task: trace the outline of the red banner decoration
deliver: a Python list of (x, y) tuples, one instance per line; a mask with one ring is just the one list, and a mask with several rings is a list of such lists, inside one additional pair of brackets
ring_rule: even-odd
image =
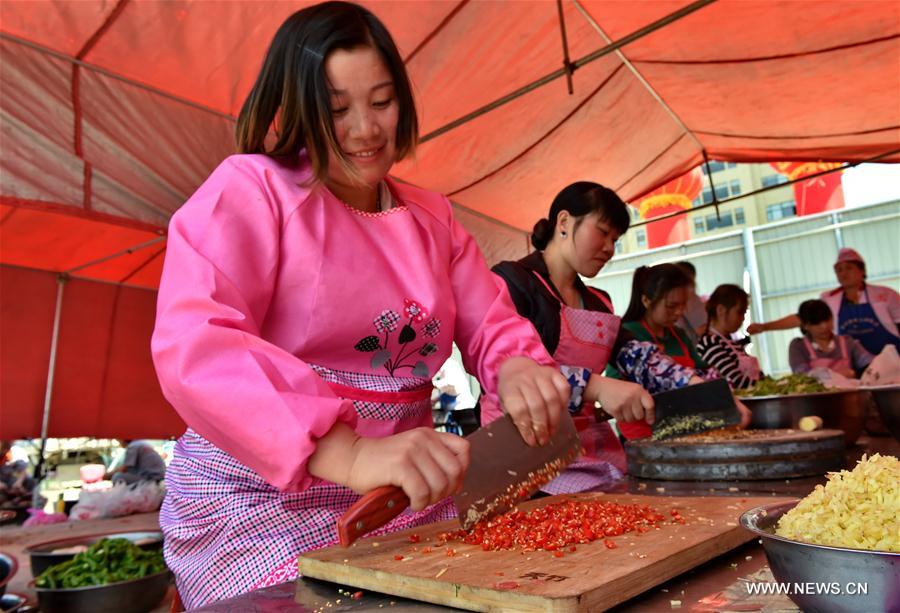
[[(700, 194), (702, 186), (702, 172), (698, 167), (652, 191), (643, 197), (636, 205), (639, 211), (641, 219), (650, 220), (672, 213), (691, 209), (693, 200)], [(683, 215), (647, 224), (647, 248), (659, 247), (688, 240), (690, 235), (687, 215)]]
[[(841, 183), (841, 172), (836, 172), (798, 182), (793, 185), (797, 216), (803, 216), (843, 208), (844, 204), (844, 196)], [(839, 168), (843, 164), (831, 162), (774, 162), (769, 164), (781, 174), (793, 181), (815, 173)]]

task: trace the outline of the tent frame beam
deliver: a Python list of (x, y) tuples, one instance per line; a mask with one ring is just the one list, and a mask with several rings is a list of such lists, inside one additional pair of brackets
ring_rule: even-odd
[[(693, 208), (671, 213), (648, 220), (643, 220), (631, 225), (630, 228), (644, 226), (659, 221), (688, 214), (689, 213), (715, 207), (717, 211), (719, 206), (794, 184), (848, 169), (866, 163), (872, 163), (884, 158), (900, 154), (900, 148), (896, 148), (863, 160), (852, 162), (848, 162), (836, 168), (825, 170), (779, 184), (758, 189), (719, 201), (715, 201)], [(754, 160), (746, 163), (754, 163)], [(713, 199), (716, 196), (713, 191)]]
[(567, 75), (585, 65), (613, 52), (666, 26), (716, 1), (717, 0), (695, 0), (695, 1), (670, 14), (627, 35), (613, 43), (605, 46), (571, 63), (571, 67), (564, 67), (550, 73), (500, 98), (438, 128), (420, 138), (419, 142), (424, 143), (465, 124), (559, 78)]

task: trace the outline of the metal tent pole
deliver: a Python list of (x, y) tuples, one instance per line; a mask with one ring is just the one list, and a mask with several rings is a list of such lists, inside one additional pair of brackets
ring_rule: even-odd
[[(65, 284), (68, 280), (68, 276), (64, 273), (57, 276), (57, 291), (52, 334), (46, 386), (41, 429), (41, 440), (38, 463), (35, 468), (34, 477), (37, 481), (41, 479), (45, 456), (54, 378), (59, 337), (61, 314)], [(35, 487), (35, 497), (39, 489)]]
[[(765, 321), (764, 317), (761, 284), (754, 237), (752, 228), (745, 228), (742, 233), (742, 240), (746, 264), (750, 279), (750, 296), (753, 318), (757, 322)], [(762, 364), (763, 372), (771, 373), (771, 363), (767, 336), (763, 334), (757, 336), (760, 344), (759, 356)]]

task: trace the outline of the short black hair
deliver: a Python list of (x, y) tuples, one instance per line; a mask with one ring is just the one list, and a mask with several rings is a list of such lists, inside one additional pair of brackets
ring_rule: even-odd
[(696, 268), (690, 261), (684, 260), (676, 263), (676, 265), (682, 267), (692, 278), (696, 278)]
[(828, 320), (833, 318), (833, 314), (829, 306), (823, 301), (819, 299), (813, 299), (802, 302), (797, 312), (802, 325), (814, 325)]

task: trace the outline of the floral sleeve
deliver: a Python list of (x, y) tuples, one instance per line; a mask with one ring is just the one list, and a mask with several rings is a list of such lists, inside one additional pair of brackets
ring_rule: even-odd
[(615, 359), (615, 367), (621, 372), (625, 379), (639, 384), (652, 394), (683, 387), (687, 385), (693, 376), (697, 376), (705, 380), (718, 378), (718, 374), (712, 369), (692, 369), (675, 363), (670, 357), (661, 352), (655, 343), (632, 340), (623, 345)]
[(566, 379), (571, 389), (571, 394), (568, 406), (568, 410), (570, 414), (576, 414), (580, 412), (583, 402), (585, 390), (592, 373), (590, 369), (578, 367), (573, 367), (561, 365), (560, 370), (563, 375)]

